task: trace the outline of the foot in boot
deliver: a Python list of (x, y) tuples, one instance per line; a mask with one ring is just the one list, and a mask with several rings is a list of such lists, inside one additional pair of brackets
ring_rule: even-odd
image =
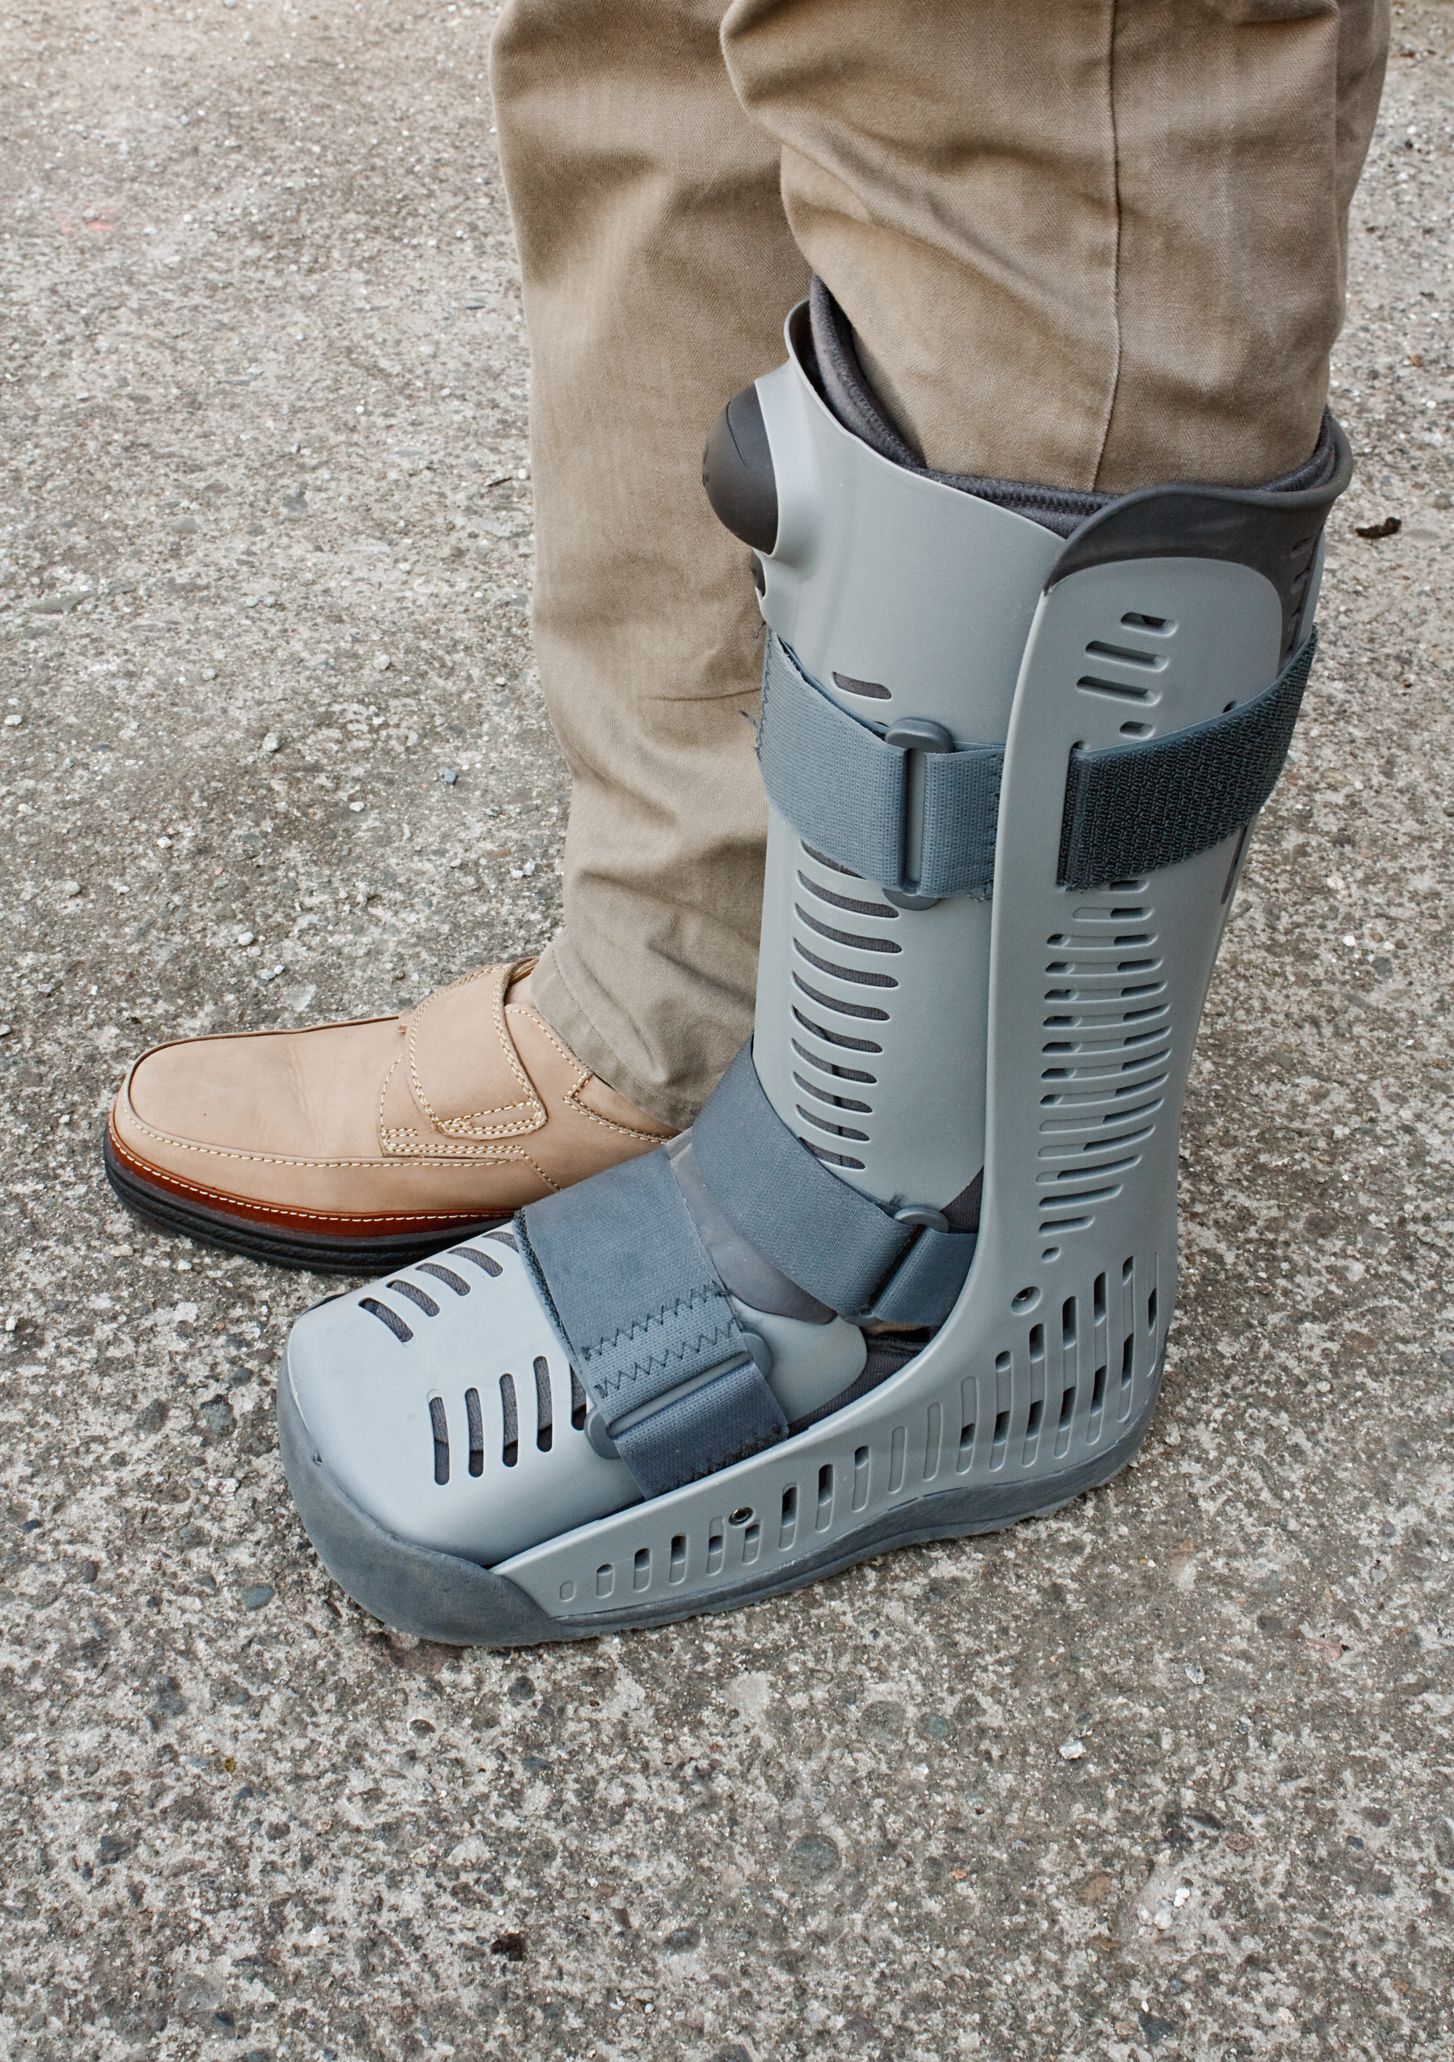
[(507, 1218), (515, 1209), (650, 1149), (671, 1134), (578, 1062), (530, 1003), (530, 961), (486, 968), (432, 995), (408, 1014), (284, 1031), (191, 1039), (158, 1046), (137, 1060), (110, 1113), (104, 1146), (107, 1174), (120, 1198), (151, 1221), (259, 1258), (323, 1269), (368, 1272), (396, 1265)]

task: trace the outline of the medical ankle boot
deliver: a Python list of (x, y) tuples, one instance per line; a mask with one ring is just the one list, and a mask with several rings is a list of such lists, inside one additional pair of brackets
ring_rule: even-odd
[(789, 361), (731, 404), (708, 448), (707, 485), (719, 514), (753, 549), (767, 638), (759, 759), (771, 807), (755, 1032), (688, 1133), (428, 1260), (308, 1312), (293, 1330), (279, 1392), (281, 1438), (290, 1488), (321, 1558), (361, 1605), (396, 1627), (439, 1640), (510, 1646), (652, 1624), (765, 1599), (902, 1543), (985, 1532), (1054, 1507), (1115, 1475), (1142, 1443), (1156, 1400), (1175, 1294), (1177, 1133), (1199, 1014), (1251, 831), (1285, 756), (1310, 664), (1322, 525), (1350, 464), (1331, 422), (1303, 475), (1257, 491), (1169, 484), (1110, 500), (931, 475), (884, 425), (821, 296), (789, 321)]

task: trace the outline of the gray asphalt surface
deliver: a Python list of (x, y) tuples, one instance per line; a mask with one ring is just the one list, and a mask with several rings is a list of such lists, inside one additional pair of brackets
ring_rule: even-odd
[(100, 1115), (128, 1055), (162, 1035), (372, 1012), (549, 935), (566, 796), (527, 649), (531, 516), (522, 325), (484, 81), (487, 5), (11, 0), (0, 26), (3, 271), (3, 989), (0, 993), (0, 2054), (17, 2062), (398, 2062), (401, 2057), (1103, 2062), (1329, 2057), (1445, 2062), (1454, 2050), (1454, 1655), (1451, 1235), (1451, 205), (1454, 7), (1399, 5), (1387, 105), (1352, 240), (1352, 314), (1334, 394), (1363, 463), (1333, 534), (1320, 676), (1232, 924), (1193, 1085), (1184, 1172), (1186, 1279), (1164, 1405), (1141, 1462), (1109, 1492), (987, 1543), (910, 1552), (739, 1617), (526, 1657), (464, 1655), (386, 1635), (338, 1596), (308, 1551), (284, 1494), (271, 1423), (272, 1370), (292, 1312), (322, 1288), (146, 1233), (112, 1204), (98, 1172)]

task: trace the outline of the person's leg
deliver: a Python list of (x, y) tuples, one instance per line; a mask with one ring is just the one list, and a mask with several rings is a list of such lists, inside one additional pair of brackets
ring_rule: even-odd
[(799, 245), (846, 315), (878, 399), (931, 467), (1112, 493), (1174, 478), (1251, 485), (1299, 464), (1315, 445), (1342, 303), (1347, 209), (1375, 116), (1387, 41), (1387, 0), (932, 0), (888, 14), (872, 0), (733, 0), (724, 17), (724, 52), (744, 105), (782, 147), (784, 204)]
[(743, 550), (715, 521), (699, 483), (702, 440), (724, 399), (781, 356), (782, 321), (809, 279), (782, 215), (776, 143), (741, 110), (720, 61), (720, 0), (510, 0), (496, 33), (491, 67), (502, 157), (518, 239), (533, 372), (532, 443), (537, 555), (535, 638), (542, 683), (573, 781), (565, 866), (565, 921), (531, 982), (535, 1003), (581, 1060), (659, 1119), (684, 1124), (695, 1114), (750, 1025), (761, 886), (764, 809), (751, 758), (761, 650)]
[(539, 555), (537, 632), (545, 691), (574, 776), (563, 931), (543, 963), (483, 969), (397, 1019), (172, 1043), (143, 1055), (116, 1098), (105, 1139), (107, 1173), (121, 1198), (153, 1221), (262, 1257), (357, 1269), (384, 1267), (649, 1148), (696, 1112), (750, 1021), (765, 814), (751, 758), (760, 656), (744, 551), (714, 520), (698, 481), (702, 434), (726, 395), (780, 355), (782, 319), (808, 281), (778, 200), (776, 146), (741, 110), (720, 61), (720, 1), (512, 0), (498, 28), (494, 68), (502, 148), (518, 223), (536, 379), (533, 412)]

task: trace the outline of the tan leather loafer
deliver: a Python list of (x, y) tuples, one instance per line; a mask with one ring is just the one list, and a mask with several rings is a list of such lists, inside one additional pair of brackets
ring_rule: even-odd
[(259, 1258), (322, 1269), (383, 1271), (504, 1220), (518, 1207), (655, 1146), (671, 1134), (579, 1063), (530, 1003), (526, 962), (484, 969), (434, 994), (408, 1014), (290, 1031), (197, 1038), (155, 1047), (137, 1062), (113, 1105), (105, 1138), (106, 1173), (122, 1201), (157, 1223)]

